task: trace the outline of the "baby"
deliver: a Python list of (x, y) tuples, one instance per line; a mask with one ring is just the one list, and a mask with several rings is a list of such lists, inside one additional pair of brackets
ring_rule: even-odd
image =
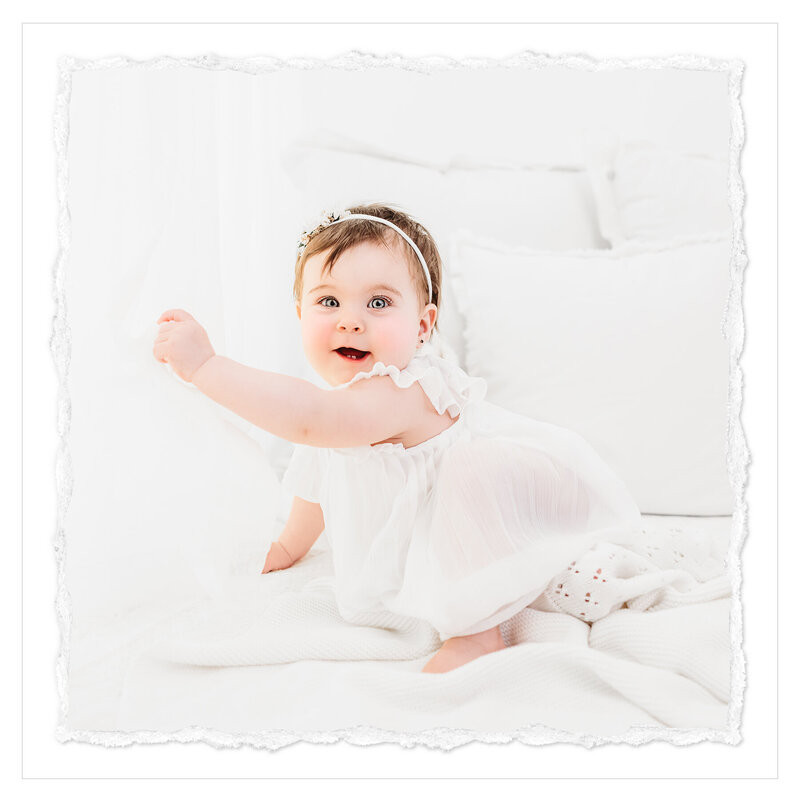
[[(440, 302), (441, 258), (427, 230), (405, 213), (387, 206), (370, 204), (328, 218), (302, 238), (295, 268), (295, 300), (304, 350), (311, 365), (334, 390), (321, 389), (298, 378), (253, 369), (216, 354), (203, 327), (184, 310), (170, 310), (161, 315), (153, 355), (215, 401), (262, 428), (297, 445), (283, 482), (294, 497), (287, 525), (268, 553), (262, 573), (289, 568), (306, 554), (325, 528), (332, 546), (337, 606), (344, 619), (357, 624), (384, 611), (428, 621), (438, 632), (444, 644), (423, 668), (423, 672), (444, 672), (506, 647), (499, 626), (536, 599), (556, 573), (599, 541), (621, 542), (640, 525), (640, 514), (626, 488), (585, 441), (570, 431), (511, 413), (485, 401), (486, 384), (435, 353), (431, 343)], [(514, 304), (497, 314), (515, 314)]]

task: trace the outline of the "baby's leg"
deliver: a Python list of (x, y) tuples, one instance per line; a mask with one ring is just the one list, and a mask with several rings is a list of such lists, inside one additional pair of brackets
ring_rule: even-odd
[(440, 649), (425, 666), (421, 672), (434, 673), (448, 672), (483, 655), (503, 649), (505, 645), (501, 635), (499, 626), (487, 630), (476, 634), (451, 638), (446, 640)]

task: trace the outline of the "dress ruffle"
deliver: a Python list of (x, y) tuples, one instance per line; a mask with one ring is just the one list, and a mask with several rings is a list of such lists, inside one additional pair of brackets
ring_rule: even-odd
[(336, 387), (335, 390), (344, 389), (361, 380), (377, 376), (389, 376), (399, 388), (409, 388), (413, 383), (418, 382), (440, 416), (446, 412), (453, 418), (459, 417), (468, 403), (479, 401), (485, 397), (487, 388), (484, 379), (470, 377), (456, 364), (437, 357), (433, 354), (431, 346), (426, 344), (415, 355), (407, 367), (402, 370), (395, 366), (377, 362), (371, 370), (358, 373), (349, 381)]

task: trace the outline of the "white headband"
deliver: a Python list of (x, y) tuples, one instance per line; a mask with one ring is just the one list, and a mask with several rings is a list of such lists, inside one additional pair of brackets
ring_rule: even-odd
[(428, 266), (421, 252), (416, 244), (405, 232), (392, 222), (377, 216), (344, 211), (341, 215), (328, 214), (322, 223), (308, 233), (304, 233), (298, 245), (298, 249), (302, 251), (310, 239), (312, 234), (323, 228), (352, 219), (367, 219), (381, 223), (391, 228), (401, 235), (413, 249), (419, 260), (423, 269), (427, 282), (429, 302), (433, 300), (431, 278)]

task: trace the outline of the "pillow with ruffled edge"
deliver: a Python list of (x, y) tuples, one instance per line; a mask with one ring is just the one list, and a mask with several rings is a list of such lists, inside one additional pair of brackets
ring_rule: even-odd
[(628, 241), (665, 241), (677, 236), (697, 236), (712, 231), (730, 234), (732, 220), (728, 199), (728, 162), (724, 156), (679, 153), (648, 142), (622, 142), (610, 158), (604, 158), (590, 148), (587, 166), (596, 205), (601, 236), (615, 248)]

